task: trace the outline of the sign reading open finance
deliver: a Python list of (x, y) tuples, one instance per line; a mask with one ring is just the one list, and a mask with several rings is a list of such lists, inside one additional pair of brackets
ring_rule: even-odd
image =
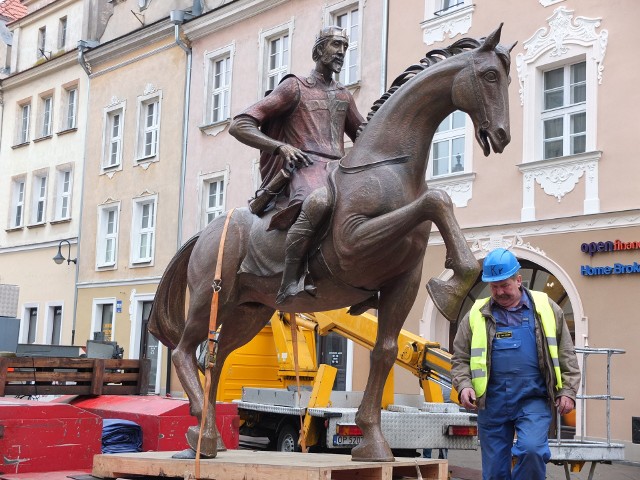
[[(620, 275), (623, 274), (636, 274), (640, 273), (640, 265), (637, 261), (630, 264), (615, 263), (612, 265), (599, 266), (583, 265), (580, 266), (581, 275), (586, 276)], [(594, 242), (581, 244), (581, 251), (593, 257), (597, 253), (604, 253), (617, 251), (634, 250), (640, 250), (640, 242), (623, 242), (619, 240), (614, 241)]]

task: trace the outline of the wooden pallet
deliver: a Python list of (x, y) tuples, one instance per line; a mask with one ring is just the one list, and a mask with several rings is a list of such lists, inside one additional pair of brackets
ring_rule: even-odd
[(0, 357), (0, 396), (13, 395), (134, 395), (147, 393), (150, 364), (148, 359), (140, 360), (51, 357), (50, 357)]
[[(288, 453), (242, 450), (230, 450), (220, 453), (216, 459), (200, 460), (200, 479), (213, 480), (368, 480), (415, 479), (420, 478), (426, 480), (446, 480), (448, 475), (447, 461), (418, 458), (413, 459), (399, 458), (393, 463), (354, 462), (349, 455)], [(146, 452), (123, 454), (95, 455), (92, 475), (101, 478), (116, 478), (125, 479), (141, 475), (153, 477), (189, 479), (195, 478), (195, 461), (171, 459), (172, 452)]]

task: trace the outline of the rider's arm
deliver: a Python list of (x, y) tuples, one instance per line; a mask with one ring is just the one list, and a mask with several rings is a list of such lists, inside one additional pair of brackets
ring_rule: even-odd
[(356, 136), (358, 129), (364, 120), (357, 108), (355, 101), (351, 95), (349, 95), (349, 105), (345, 122), (345, 132), (349, 138), (353, 141), (355, 141)]
[(229, 129), (229, 133), (241, 142), (245, 144), (266, 152), (273, 153), (285, 143), (273, 139), (260, 131), (258, 121), (250, 116), (244, 114), (240, 114), (233, 119)]

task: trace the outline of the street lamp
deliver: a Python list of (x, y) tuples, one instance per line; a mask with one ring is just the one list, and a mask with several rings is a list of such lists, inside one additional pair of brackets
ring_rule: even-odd
[[(60, 264), (61, 264), (66, 260), (69, 265), (72, 261), (75, 265), (77, 262), (77, 258), (73, 259), (69, 258), (71, 257), (70, 247), (72, 246), (68, 240), (61, 240), (58, 246), (58, 250), (57, 254), (53, 257), (54, 262), (59, 265)], [(66, 258), (62, 255), (61, 250), (63, 242), (66, 242), (68, 245), (68, 258)]]

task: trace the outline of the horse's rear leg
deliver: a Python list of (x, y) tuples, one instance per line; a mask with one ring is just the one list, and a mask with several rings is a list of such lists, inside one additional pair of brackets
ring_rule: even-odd
[(448, 281), (432, 278), (427, 284), (428, 291), (438, 310), (450, 321), (456, 320), (465, 297), (473, 286), (480, 271), (480, 265), (469, 248), (453, 212), (453, 205), (448, 194), (441, 190), (433, 189), (427, 191), (423, 197), (423, 205), (428, 209), (429, 217), (437, 226), (443, 238), (446, 249), (446, 256), (445, 267), (453, 270), (453, 277)]
[(371, 355), (371, 364), (367, 383), (361, 404), (356, 415), (356, 422), (363, 432), (363, 439), (361, 443), (352, 449), (352, 459), (356, 461), (372, 461), (385, 462), (394, 461), (393, 455), (382, 433), (381, 424), (381, 404), (384, 385), (398, 354), (398, 336), (412, 305), (420, 285), (421, 265), (402, 278), (397, 280), (394, 284), (381, 290), (380, 295), (377, 339)]
[[(259, 304), (254, 304), (250, 306), (245, 305), (232, 308), (225, 308), (223, 315), (219, 315), (219, 320), (222, 325), (218, 339), (216, 358), (211, 374), (211, 387), (208, 400), (209, 404), (200, 446), (202, 455), (212, 458), (216, 456), (217, 452), (224, 449), (224, 445), (221, 440), (215, 423), (216, 400), (218, 384), (224, 363), (231, 352), (245, 344), (256, 336), (272, 316), (274, 310)], [(187, 434), (187, 440), (189, 445), (194, 451), (197, 447), (200, 423), (197, 427), (189, 427)], [(198, 417), (200, 422), (202, 417)]]

